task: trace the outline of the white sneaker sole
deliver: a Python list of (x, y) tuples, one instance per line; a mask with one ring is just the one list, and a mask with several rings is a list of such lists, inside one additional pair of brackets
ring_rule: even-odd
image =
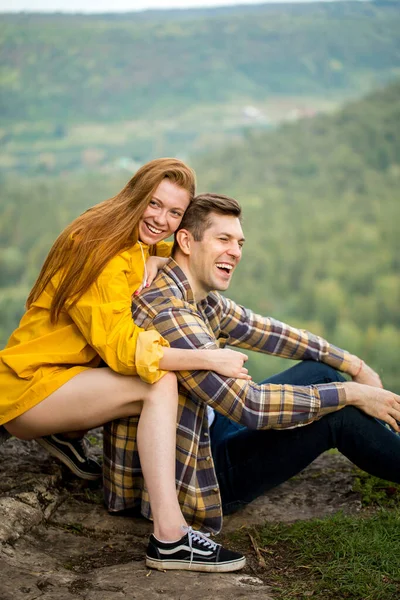
[(246, 563), (246, 558), (243, 557), (234, 561), (222, 563), (207, 563), (192, 561), (192, 564), (188, 561), (183, 561), (163, 560), (146, 557), (146, 566), (153, 569), (162, 570), (187, 570), (203, 572), (216, 573), (233, 572), (242, 569)]
[(94, 481), (100, 478), (103, 475), (90, 474), (86, 472), (80, 470), (74, 462), (66, 455), (43, 438), (39, 438), (35, 441), (44, 448), (54, 457), (58, 459), (66, 466), (76, 475), (82, 479), (87, 480)]

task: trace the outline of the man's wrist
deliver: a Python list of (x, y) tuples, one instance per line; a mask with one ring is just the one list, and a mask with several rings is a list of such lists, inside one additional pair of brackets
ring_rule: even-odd
[(351, 355), (351, 358), (350, 367), (347, 371), (348, 374), (353, 378), (358, 376), (362, 370), (364, 365), (364, 361), (355, 355)]
[(360, 397), (361, 385), (357, 383), (348, 381), (342, 384), (345, 392), (345, 396), (346, 400), (345, 404), (347, 405), (358, 406)]

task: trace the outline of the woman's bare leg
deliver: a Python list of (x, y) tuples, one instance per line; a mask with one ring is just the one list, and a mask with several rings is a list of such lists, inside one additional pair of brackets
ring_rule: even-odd
[(143, 474), (148, 488), (154, 523), (154, 532), (157, 538), (167, 541), (179, 539), (182, 535), (181, 527), (186, 524), (178, 503), (175, 484), (176, 426), (178, 399), (176, 376), (169, 372), (156, 384), (150, 385), (143, 382), (139, 378), (120, 375), (106, 368), (85, 371), (76, 376), (39, 404), (5, 425), (6, 429), (13, 435), (22, 439), (32, 439), (50, 434), (94, 428), (114, 419), (141, 414), (138, 427), (138, 447)]
[(92, 429), (116, 418), (140, 414), (141, 404), (152, 392), (151, 386), (143, 382), (139, 378), (120, 375), (107, 368), (89, 369), (77, 375), (35, 406), (5, 425), (10, 433), (22, 439), (33, 439), (54, 433), (58, 433)]
[(157, 393), (143, 402), (142, 410), (138, 425), (137, 438), (139, 456), (144, 478), (148, 489), (154, 524), (154, 534), (158, 539), (166, 541), (173, 541), (182, 537), (182, 526), (187, 524), (182, 514), (177, 497), (176, 486), (176, 450), (177, 400), (177, 383), (175, 377), (169, 381), (169, 388), (165, 385), (161, 398)]

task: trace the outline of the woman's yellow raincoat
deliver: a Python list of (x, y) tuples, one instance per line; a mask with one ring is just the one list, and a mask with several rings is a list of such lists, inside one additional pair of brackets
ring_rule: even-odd
[[(56, 324), (50, 322), (50, 306), (61, 274), (56, 274), (44, 291), (24, 315), (19, 326), (11, 336), (5, 349), (0, 352), (0, 425), (20, 415), (40, 402), (77, 374), (87, 369), (97, 367), (102, 359), (115, 372), (127, 375), (138, 375), (150, 384), (156, 381), (164, 374), (159, 369), (159, 361), (163, 355), (162, 346), (168, 345), (156, 331), (145, 332), (134, 324), (131, 315), (131, 296), (141, 283), (144, 275), (144, 262), (149, 256), (149, 246), (137, 242), (132, 248), (117, 255), (106, 266), (98, 278), (77, 302), (69, 309), (63, 309)], [(171, 243), (162, 242), (157, 245), (157, 256), (170, 256)]]

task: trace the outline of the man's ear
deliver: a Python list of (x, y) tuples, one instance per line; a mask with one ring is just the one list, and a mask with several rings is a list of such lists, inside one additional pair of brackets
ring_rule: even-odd
[(193, 238), (192, 234), (188, 230), (184, 229), (180, 229), (175, 235), (176, 236), (176, 240), (179, 246), (180, 251), (186, 256), (190, 255), (192, 246)]

